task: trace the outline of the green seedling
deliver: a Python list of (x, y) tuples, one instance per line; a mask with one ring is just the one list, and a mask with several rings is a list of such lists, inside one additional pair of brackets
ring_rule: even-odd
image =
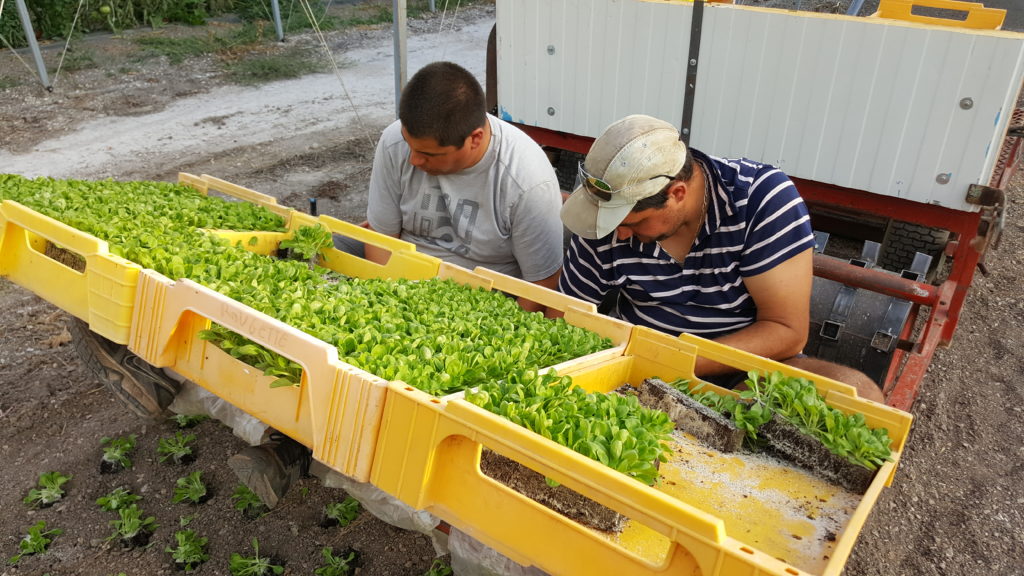
[(175, 422), (178, 427), (182, 429), (192, 428), (205, 420), (209, 419), (209, 415), (199, 414), (192, 415), (186, 414), (176, 414), (170, 419)]
[(185, 434), (180, 431), (176, 431), (174, 437), (161, 438), (158, 443), (157, 452), (159, 455), (159, 461), (164, 462), (170, 459), (177, 464), (181, 464), (186, 463), (195, 457), (191, 445), (196, 439), (195, 434)]
[(56, 471), (51, 471), (40, 475), (37, 487), (30, 489), (29, 494), (22, 500), (26, 504), (39, 508), (49, 507), (61, 499), (66, 494), (62, 486), (71, 479), (70, 475), (66, 476)]
[(331, 231), (318, 224), (314, 226), (300, 226), (294, 233), (292, 237), (281, 241), (279, 247), (285, 249), (289, 249), (308, 262), (308, 266), (313, 270), (319, 263), (321, 250), (334, 246)]
[(573, 386), (571, 378), (549, 372), (544, 374), (530, 372), (509, 374), (505, 379), (482, 384), (464, 395), (466, 400), (648, 485), (654, 485), (658, 478), (657, 462), (666, 462), (669, 453), (668, 442), (675, 425), (664, 412), (643, 407), (635, 396), (624, 396), (612, 393), (589, 393), (581, 388)]
[(254, 554), (253, 556), (243, 556), (238, 553), (232, 553), (229, 562), (229, 571), (232, 576), (262, 576), (279, 575), (284, 572), (284, 567), (280, 565), (274, 564), (270, 557), (263, 557), (259, 556), (258, 542), (256, 538), (253, 538), (252, 543)]
[(329, 547), (322, 548), (322, 556), (324, 560), (324, 564), (314, 570), (315, 576), (348, 576), (353, 573), (358, 563), (359, 553), (355, 550), (350, 548), (346, 549), (337, 555), (333, 555), (333, 549)]
[(118, 518), (109, 522), (114, 531), (107, 540), (120, 539), (128, 548), (147, 544), (149, 535), (158, 527), (154, 516), (145, 516), (141, 508), (134, 503), (124, 508), (118, 509)]
[(103, 453), (101, 463), (101, 472), (106, 471), (113, 471), (119, 468), (124, 469), (132, 468), (133, 464), (129, 456), (135, 448), (137, 439), (136, 435), (132, 434), (131, 436), (114, 438), (108, 437), (103, 437), (100, 442), (103, 447)]
[(63, 531), (59, 529), (46, 530), (46, 525), (44, 521), (40, 521), (28, 528), (28, 532), (19, 543), (19, 553), (8, 560), (12, 564), (17, 564), (23, 556), (46, 553), (49, 545), (57, 535), (61, 535)]
[(360, 503), (354, 498), (348, 496), (342, 502), (338, 502), (327, 504), (324, 508), (325, 517), (329, 520), (341, 527), (347, 526), (357, 518), (361, 511)]
[(423, 576), (453, 576), (453, 569), (441, 559), (437, 558), (433, 562), (428, 571), (423, 574)]
[(186, 572), (190, 572), (209, 559), (206, 549), (208, 538), (199, 536), (191, 530), (182, 530), (175, 533), (175, 540), (177, 545), (174, 548), (169, 546), (165, 548), (166, 552), (170, 553), (173, 560), (177, 566)]
[(244, 484), (239, 484), (235, 489), (231, 497), (233, 503), (233, 507), (244, 515), (249, 518), (257, 518), (266, 513), (268, 509), (259, 498), (259, 496)]
[(141, 497), (132, 493), (124, 487), (118, 487), (106, 495), (101, 497), (96, 500), (96, 504), (100, 506), (103, 511), (116, 511), (127, 507), (131, 505), (135, 502), (141, 499)]
[(207, 497), (208, 491), (206, 486), (201, 479), (201, 471), (195, 471), (186, 476), (177, 479), (172, 500), (175, 503), (188, 502), (195, 504), (203, 503)]

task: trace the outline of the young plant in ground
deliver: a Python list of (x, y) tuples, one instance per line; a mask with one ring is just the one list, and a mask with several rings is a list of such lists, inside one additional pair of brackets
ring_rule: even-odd
[(229, 571), (232, 576), (262, 576), (279, 575), (284, 572), (284, 567), (273, 563), (272, 557), (260, 557), (257, 538), (253, 538), (252, 543), (254, 554), (253, 556), (243, 556), (238, 553), (232, 553), (229, 562)]
[(119, 539), (126, 548), (132, 548), (144, 546), (148, 544), (150, 536), (158, 526), (153, 516), (145, 516), (141, 508), (134, 503), (126, 507), (118, 509), (118, 518), (109, 522), (114, 531), (108, 539)]
[(51, 506), (62, 498), (65, 493), (63, 485), (71, 479), (71, 475), (66, 476), (56, 471), (52, 471), (41, 474), (38, 481), (38, 486), (29, 490), (28, 494), (23, 500), (24, 503), (38, 508), (45, 508)]
[(195, 434), (185, 434), (180, 431), (176, 431), (174, 437), (167, 437), (159, 439), (157, 450), (160, 462), (171, 460), (176, 464), (186, 464), (194, 460), (195, 456), (191, 445), (196, 439)]
[(343, 527), (348, 525), (358, 517), (361, 511), (360, 503), (354, 498), (348, 496), (341, 502), (336, 502), (325, 505), (324, 509), (325, 519), (325, 525), (337, 525)]
[(171, 554), (172, 559), (179, 569), (183, 569), (186, 572), (191, 572), (204, 562), (210, 558), (205, 549), (209, 538), (199, 536), (191, 530), (183, 530), (175, 532), (175, 540), (177, 545), (174, 547), (166, 546), (165, 551)]
[(135, 448), (137, 439), (136, 435), (132, 434), (131, 436), (114, 438), (108, 437), (103, 437), (100, 442), (103, 447), (103, 452), (100, 467), (101, 473), (107, 473), (114, 472), (118, 470), (131, 468), (133, 464), (129, 456)]
[(337, 555), (333, 555), (333, 549), (329, 547), (322, 548), (322, 556), (324, 560), (324, 564), (314, 570), (315, 576), (348, 576), (354, 572), (359, 563), (359, 552), (351, 548), (346, 549)]
[(208, 490), (201, 478), (201, 471), (195, 471), (186, 476), (177, 479), (172, 500), (175, 503), (188, 502), (195, 504), (199, 504), (208, 499)]
[(116, 511), (127, 507), (131, 505), (135, 502), (141, 499), (141, 497), (132, 493), (124, 487), (118, 487), (106, 495), (101, 497), (96, 500), (96, 504), (100, 506), (103, 511)]
[(28, 532), (19, 543), (19, 553), (8, 560), (12, 564), (17, 564), (23, 556), (37, 554), (41, 554), (46, 552), (49, 545), (57, 535), (60, 535), (63, 531), (59, 529), (46, 530), (46, 525), (44, 521), (40, 521), (28, 528)]
[(199, 414), (194, 415), (184, 414), (176, 414), (171, 419), (176, 423), (179, 428), (184, 429), (192, 428), (205, 420), (209, 419), (209, 415)]
[(430, 568), (421, 576), (453, 576), (453, 571), (451, 567), (438, 557), (433, 562)]
[(233, 507), (247, 517), (253, 519), (257, 518), (269, 511), (265, 504), (260, 500), (259, 496), (244, 484), (239, 484), (235, 489), (231, 497), (233, 503)]

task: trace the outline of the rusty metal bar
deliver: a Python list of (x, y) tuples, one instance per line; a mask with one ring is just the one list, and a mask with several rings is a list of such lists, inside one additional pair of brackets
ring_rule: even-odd
[(936, 287), (926, 283), (906, 279), (890, 272), (860, 267), (839, 259), (819, 254), (814, 254), (813, 265), (814, 275), (823, 278), (858, 288), (862, 288), (875, 292), (911, 301), (917, 304), (932, 306), (936, 303), (938, 291)]

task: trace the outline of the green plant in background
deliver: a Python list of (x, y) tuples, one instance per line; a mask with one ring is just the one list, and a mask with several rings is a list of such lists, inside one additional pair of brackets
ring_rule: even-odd
[(180, 431), (176, 431), (174, 437), (167, 437), (159, 439), (157, 450), (160, 462), (164, 462), (170, 459), (176, 463), (180, 463), (185, 459), (193, 456), (192, 442), (194, 442), (196, 438), (195, 434), (185, 434)]
[(126, 469), (131, 468), (133, 464), (129, 456), (136, 446), (137, 436), (133, 434), (125, 437), (105, 437), (101, 438), (101, 445), (103, 448), (102, 460), (110, 464), (115, 464)]
[(106, 495), (101, 497), (96, 500), (96, 504), (104, 511), (114, 511), (125, 508), (131, 505), (135, 502), (141, 499), (141, 497), (132, 493), (127, 489), (123, 487), (118, 487)]
[(359, 554), (356, 550), (349, 548), (334, 556), (332, 547), (324, 547), (321, 552), (324, 560), (324, 564), (314, 570), (315, 576), (347, 576), (353, 573), (358, 562), (358, 558)]
[(158, 526), (153, 516), (145, 516), (141, 508), (137, 504), (133, 503), (131, 505), (117, 510), (118, 514), (118, 518), (109, 522), (110, 526), (114, 528), (114, 532), (108, 538), (108, 540), (119, 538), (124, 541), (130, 541), (142, 534), (151, 534)]
[(199, 536), (191, 530), (182, 530), (175, 533), (176, 547), (167, 546), (164, 550), (170, 554), (175, 564), (186, 572), (190, 572), (209, 559), (206, 549), (208, 538)]
[(57, 529), (47, 530), (45, 521), (40, 521), (28, 528), (28, 533), (19, 542), (19, 553), (8, 560), (12, 564), (17, 564), (23, 556), (37, 554), (41, 554), (46, 552), (49, 545), (57, 535), (62, 534), (63, 530)]
[(654, 485), (658, 477), (657, 463), (667, 461), (669, 450), (667, 443), (675, 425), (666, 413), (641, 406), (636, 396), (623, 396), (613, 393), (588, 393), (581, 388), (573, 386), (571, 378), (550, 372), (543, 374), (529, 371), (522, 374), (510, 374), (507, 379), (486, 383), (464, 393), (467, 401), (649, 485)]
[(325, 505), (324, 510), (325, 517), (338, 523), (338, 525), (343, 527), (348, 525), (358, 517), (361, 511), (361, 505), (355, 498), (348, 496), (341, 502), (336, 502)]
[(433, 562), (428, 571), (423, 574), (423, 576), (453, 576), (453, 571), (451, 567), (438, 557)]
[(234, 508), (250, 518), (256, 518), (266, 513), (268, 509), (259, 498), (259, 496), (244, 484), (239, 484), (235, 489), (231, 497)]
[(207, 488), (201, 478), (201, 471), (194, 471), (188, 475), (177, 479), (172, 500), (175, 503), (188, 502), (195, 504), (201, 503), (207, 495)]
[(23, 499), (23, 503), (40, 508), (47, 507), (58, 501), (64, 496), (65, 492), (62, 486), (71, 479), (70, 475), (64, 475), (56, 471), (52, 471), (41, 474), (38, 481), (38, 486), (29, 490), (28, 495)]
[(229, 571), (232, 576), (269, 576), (270, 574), (279, 575), (284, 572), (283, 566), (274, 564), (270, 557), (261, 557), (259, 554), (258, 542), (256, 538), (252, 538), (252, 544), (254, 552), (253, 556), (244, 556), (238, 553), (232, 553), (229, 562)]

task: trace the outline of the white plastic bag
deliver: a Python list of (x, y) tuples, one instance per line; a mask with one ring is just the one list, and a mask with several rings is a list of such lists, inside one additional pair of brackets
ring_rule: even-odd
[(197, 415), (204, 415), (218, 420), (232, 429), (234, 435), (253, 446), (261, 444), (267, 440), (269, 426), (210, 392), (169, 369), (164, 369), (164, 373), (181, 383), (181, 388), (168, 409), (176, 414)]

